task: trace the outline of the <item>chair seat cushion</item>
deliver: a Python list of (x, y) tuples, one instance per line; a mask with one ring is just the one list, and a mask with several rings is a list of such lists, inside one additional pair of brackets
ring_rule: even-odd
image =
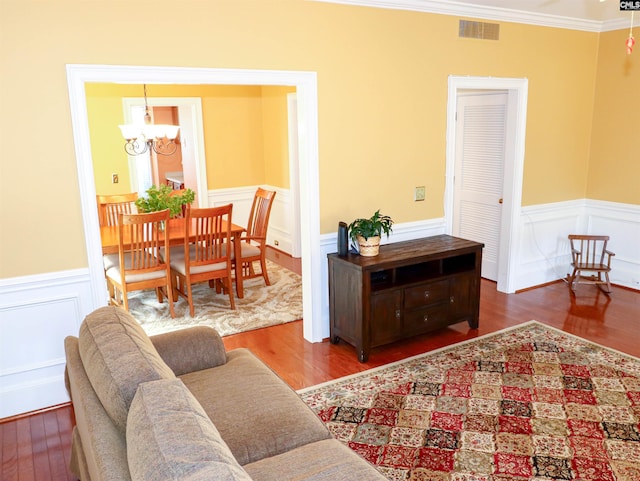
[(261, 252), (260, 248), (252, 244), (245, 242), (241, 242), (241, 254), (242, 258), (257, 257), (261, 256)]
[(80, 327), (78, 343), (80, 357), (90, 382), (105, 410), (121, 433), (125, 433), (128, 412), (131, 402), (140, 383), (160, 379), (176, 378), (173, 372), (162, 359), (144, 331), (134, 318), (127, 312), (119, 308), (110, 306), (97, 309), (86, 317)]
[(249, 476), (234, 458), (220, 434), (194, 397), (179, 379), (154, 381), (141, 384), (132, 402), (127, 423), (126, 439), (128, 463), (133, 481), (156, 481), (160, 480), (191, 481), (252, 481)]
[[(170, 254), (170, 260), (171, 268), (183, 275), (186, 275), (186, 261), (184, 253), (184, 249), (171, 249)], [(218, 263), (191, 266), (191, 274), (197, 274), (214, 271), (224, 270), (228, 267), (226, 262), (216, 262)], [(196, 248), (201, 248), (191, 244), (190, 249), (190, 258), (193, 260), (196, 254)]]
[[(128, 283), (133, 283), (147, 281), (155, 279), (166, 278), (166, 270), (157, 270), (152, 272), (137, 274), (125, 274), (125, 281)], [(120, 284), (122, 274), (120, 264), (119, 266), (119, 259), (114, 266), (109, 268), (106, 272), (106, 276)], [(125, 254), (125, 270), (131, 268), (131, 257), (129, 254)]]
[(107, 254), (103, 256), (103, 260), (104, 270), (106, 271), (112, 267), (118, 266), (119, 264), (119, 254), (115, 253), (117, 254)]

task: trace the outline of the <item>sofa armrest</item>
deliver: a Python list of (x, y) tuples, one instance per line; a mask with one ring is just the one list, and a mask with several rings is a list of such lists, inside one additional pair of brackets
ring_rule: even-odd
[(106, 412), (101, 402), (95, 393), (85, 370), (79, 353), (78, 338), (71, 336), (67, 336), (64, 342), (67, 367), (67, 380), (71, 394), (76, 425), (74, 431), (71, 450), (70, 468), (73, 474), (82, 480), (131, 481), (127, 460), (125, 436), (120, 432)]
[(216, 330), (210, 327), (198, 326), (157, 335), (149, 337), (163, 360), (173, 371), (176, 376), (222, 365), (227, 362), (226, 350), (220, 336)]

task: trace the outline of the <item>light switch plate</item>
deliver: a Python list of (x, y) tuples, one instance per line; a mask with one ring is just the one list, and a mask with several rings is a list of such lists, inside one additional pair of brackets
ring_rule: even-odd
[(419, 187), (415, 187), (414, 194), (414, 201), (424, 201), (426, 196), (425, 186), (417, 186)]

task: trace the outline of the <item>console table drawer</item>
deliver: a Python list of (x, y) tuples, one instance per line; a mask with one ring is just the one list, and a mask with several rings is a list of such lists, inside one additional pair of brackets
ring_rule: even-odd
[(437, 303), (444, 302), (449, 300), (449, 280), (443, 280), (441, 281), (433, 282), (410, 288), (405, 289), (404, 307), (410, 309)]
[(405, 311), (405, 328), (408, 334), (416, 334), (436, 329), (448, 325), (449, 315), (448, 304), (439, 304), (439, 305), (432, 307), (410, 311)]

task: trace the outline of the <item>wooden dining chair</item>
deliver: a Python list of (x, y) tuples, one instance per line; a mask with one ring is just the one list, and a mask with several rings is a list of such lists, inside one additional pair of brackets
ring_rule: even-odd
[(187, 207), (185, 218), (185, 240), (182, 249), (174, 248), (171, 252), (171, 271), (174, 292), (186, 299), (189, 303), (190, 315), (194, 316), (194, 307), (192, 285), (198, 283), (208, 281), (210, 286), (228, 293), (231, 309), (235, 309), (234, 295), (232, 287), (231, 258), (230, 240), (232, 219), (232, 204), (209, 208), (195, 208)]
[[(119, 214), (133, 214), (138, 212), (135, 203), (138, 197), (138, 193), (133, 193), (106, 195), (97, 194), (96, 198), (98, 209), (100, 227), (111, 226), (118, 226)], [(103, 256), (103, 262), (105, 273), (111, 267), (118, 265), (118, 254), (107, 254)]]
[[(119, 214), (118, 225), (119, 241), (118, 264), (108, 269), (106, 273), (110, 296), (110, 304), (120, 306), (128, 311), (128, 291), (156, 288), (158, 302), (162, 303), (165, 296), (168, 300), (171, 317), (175, 317), (170, 266), (169, 235), (164, 235), (163, 228), (169, 222), (170, 214), (168, 208), (162, 211), (140, 214)], [(159, 255), (161, 249), (166, 252), (164, 258)]]
[(138, 194), (134, 192), (134, 193), (107, 195), (97, 195), (96, 198), (98, 209), (100, 227), (107, 226), (116, 226), (118, 221), (119, 214), (129, 214), (138, 213), (134, 202), (138, 199)]
[[(271, 285), (266, 266), (266, 254), (268, 225), (271, 211), (276, 192), (258, 188), (255, 194), (249, 217), (246, 233), (241, 239), (241, 255), (240, 259), (233, 259), (233, 263), (241, 262), (243, 279), (248, 279), (258, 277), (263, 277), (266, 285)], [(254, 268), (254, 262), (260, 262), (260, 272), (256, 272)]]
[[(569, 284), (573, 292), (579, 283), (596, 285), (607, 294), (611, 292), (611, 286), (609, 276), (611, 269), (611, 259), (615, 254), (607, 249), (607, 244), (609, 240), (609, 236), (601, 235), (568, 235), (571, 247), (572, 261), (573, 271), (569, 279)], [(589, 276), (584, 276), (586, 272)]]

